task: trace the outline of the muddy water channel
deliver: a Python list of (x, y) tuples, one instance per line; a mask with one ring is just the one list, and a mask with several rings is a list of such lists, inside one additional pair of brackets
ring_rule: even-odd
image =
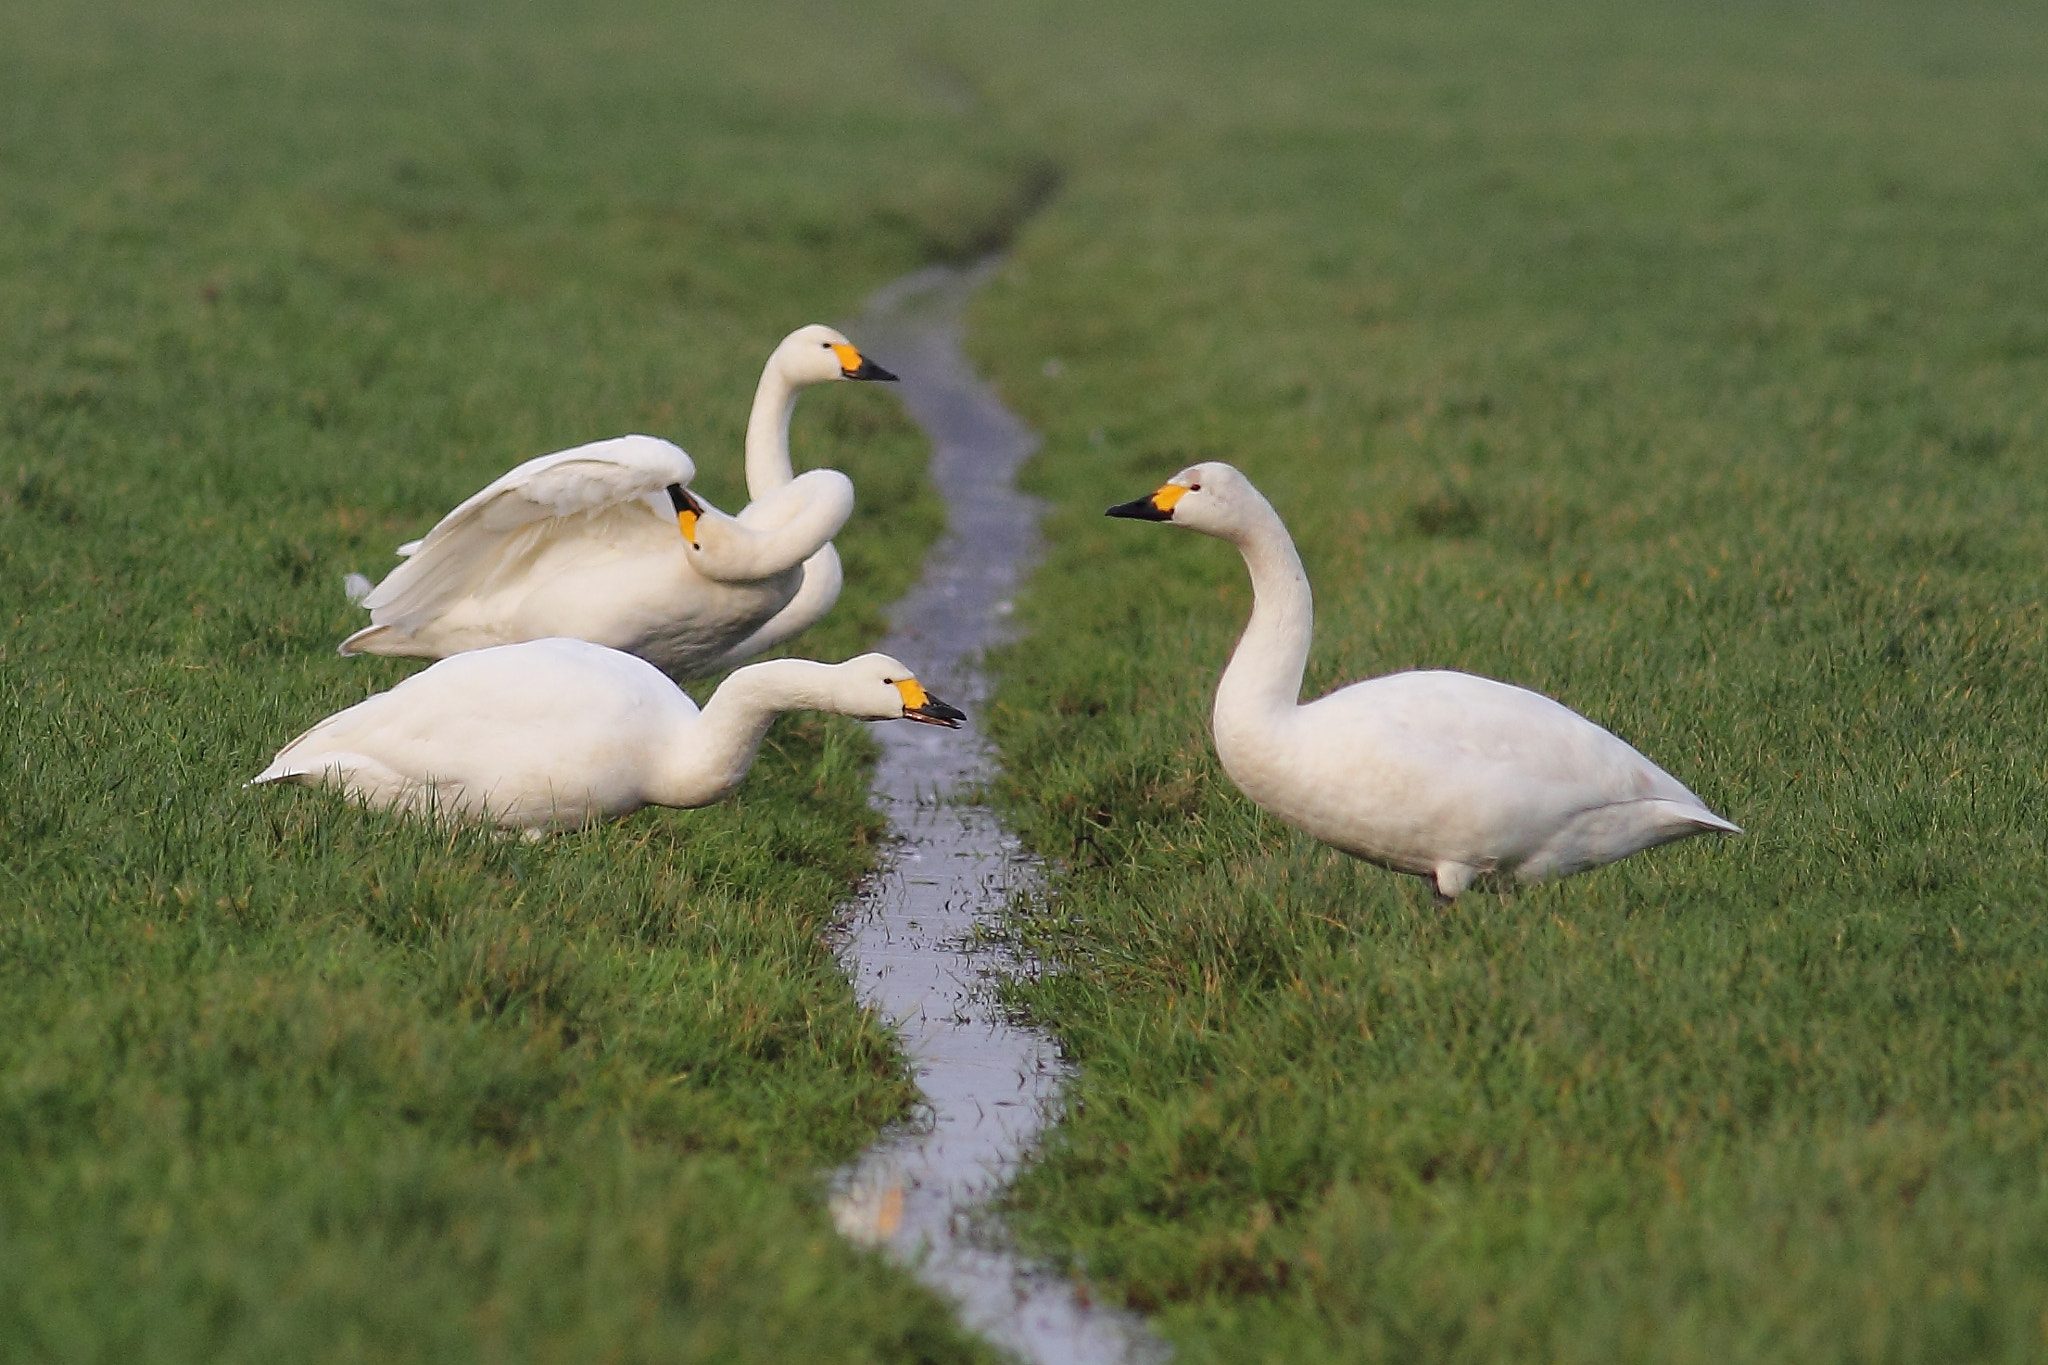
[(1014, 476), (1038, 440), (976, 377), (962, 352), (964, 304), (995, 267), (991, 261), (970, 269), (934, 268), (898, 281), (877, 294), (853, 331), (861, 346), (902, 377), (901, 397), (933, 442), (931, 474), (948, 507), (948, 529), (928, 557), (920, 581), (892, 610), (893, 629), (878, 647), (909, 664), (934, 693), (966, 709), (971, 719), (959, 733), (906, 724), (875, 727), (882, 752), (872, 790), (897, 839), (889, 866), (857, 904), (838, 951), (860, 997), (896, 1025), (926, 1102), (920, 1115), (890, 1131), (833, 1181), (834, 1222), (848, 1239), (882, 1248), (956, 1303), (967, 1325), (1027, 1361), (1087, 1364), (1162, 1360), (1166, 1352), (1134, 1316), (1092, 1304), (1076, 1284), (1016, 1255), (986, 1209), (1057, 1116), (1068, 1069), (1050, 1035), (1019, 1025), (996, 1001), (995, 978), (1019, 966), (985, 943), (980, 927), (993, 926), (1012, 897), (1036, 889), (1037, 866), (973, 792), (993, 774), (993, 760), (974, 723), (989, 695), (981, 654), (1004, 639), (1013, 594), (1037, 547), (1035, 504), (1015, 489)]

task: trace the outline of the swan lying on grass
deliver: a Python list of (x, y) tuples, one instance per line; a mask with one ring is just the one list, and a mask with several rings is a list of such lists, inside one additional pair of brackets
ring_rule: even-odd
[(963, 713), (926, 693), (904, 664), (873, 653), (834, 665), (784, 658), (741, 668), (722, 682), (702, 710), (668, 678), (642, 659), (577, 639), (547, 639), (461, 653), (320, 722), (286, 745), (250, 785), (283, 782), (338, 786), (372, 806), (490, 823), (538, 834), (618, 818), (649, 804), (689, 808), (721, 801), (744, 780), (774, 715), (786, 710), (822, 710), (869, 720), (906, 719), (957, 729)]
[(558, 636), (584, 639), (641, 656), (679, 679), (706, 676), (742, 662), (803, 631), (829, 611), (842, 587), (839, 560), (830, 542), (853, 510), (851, 481), (836, 470), (793, 471), (786, 441), (796, 396), (805, 387), (835, 379), (893, 380), (830, 327), (810, 326), (789, 335), (770, 357), (757, 392), (747, 438), (748, 507), (729, 517), (687, 491), (696, 471), (687, 454), (669, 442), (641, 435), (614, 438), (536, 458), (513, 469), (447, 514), (424, 538), (399, 548), (406, 559), (376, 586), (352, 576), (349, 595), (371, 611), (372, 624), (342, 642), (341, 653), (436, 658), (507, 643)]
[(1478, 878), (1531, 882), (1576, 873), (1660, 844), (1707, 831), (1742, 832), (1632, 747), (1559, 703), (1522, 688), (1455, 671), (1409, 671), (1358, 682), (1305, 705), (1298, 700), (1311, 639), (1313, 611), (1310, 587), (1284, 522), (1247, 478), (1227, 463), (1203, 463), (1184, 470), (1151, 495), (1108, 509), (1107, 516), (1167, 522), (1232, 542), (1244, 556), (1255, 592), (1251, 619), (1219, 683), (1212, 721), (1217, 753), (1227, 775), (1254, 804), (1341, 851), (1394, 870), (1432, 879), (1439, 899), (1452, 901)]

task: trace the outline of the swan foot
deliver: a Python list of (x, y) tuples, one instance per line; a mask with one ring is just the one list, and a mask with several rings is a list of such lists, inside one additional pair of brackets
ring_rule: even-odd
[(1453, 903), (1461, 893), (1469, 887), (1478, 874), (1478, 869), (1472, 865), (1447, 861), (1439, 864), (1434, 871), (1435, 899), (1438, 906), (1447, 906)]

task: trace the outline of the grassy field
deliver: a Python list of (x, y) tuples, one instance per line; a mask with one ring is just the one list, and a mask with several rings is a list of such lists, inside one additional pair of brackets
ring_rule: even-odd
[[(713, 497), (737, 504), (741, 430), (761, 360), (789, 327), (852, 315), (864, 293), (900, 272), (997, 241), (1044, 171), (1015, 147), (970, 128), (915, 82), (871, 88), (899, 51), (854, 15), (775, 5), (688, 15), (669, 5), (24, 4), (0, 10), (0, 1061), (0, 1360), (970, 1360), (982, 1354), (910, 1280), (833, 1237), (814, 1183), (909, 1102), (893, 1040), (855, 1006), (819, 931), (874, 852), (861, 727), (811, 718), (784, 722), (738, 800), (527, 846), (372, 817), (324, 794), (239, 788), (305, 724), (405, 675), (408, 665), (334, 655), (359, 616), (340, 595), (345, 570), (385, 571), (394, 546), (503, 469), (534, 454), (629, 429), (675, 437), (694, 453)], [(849, 470), (863, 501), (845, 536), (847, 598), (801, 648), (834, 659), (871, 641), (939, 523), (918, 439), (885, 389), (849, 386), (806, 398), (795, 431), (798, 461)]]
[[(1031, 637), (1001, 661), (1005, 799), (1035, 845), (1063, 862), (1056, 900), (1019, 931), (1061, 969), (1020, 992), (1084, 1062), (1079, 1111), (1015, 1199), (1029, 1235), (1160, 1320), (1186, 1360), (2018, 1361), (2048, 1356), (2048, 695), (2041, 568), (2048, 558), (2048, 15), (2036, 5), (1188, 6), (1036, 20), (1049, 56), (1017, 78), (1074, 172), (976, 314), (977, 354), (1047, 441), (1034, 486), (1053, 501), (1050, 554), (1022, 611)], [(1347, 861), (1251, 810), (1216, 770), (1205, 730), (1210, 692), (1250, 603), (1243, 567), (1226, 545), (1099, 515), (1198, 458), (1237, 462), (1267, 491), (1298, 537), (1322, 609), (1309, 689), (1416, 664), (1463, 668), (1541, 688), (1632, 740), (1750, 833), (1670, 848), (1553, 887), (1433, 909), (1421, 884)], [(988, 50), (1037, 51), (1021, 17)]]
[[(2048, 836), (2048, 619), (2048, 16), (2023, 5), (1222, 4), (413, 6), (22, 2), (0, 15), (0, 1145), (0, 1360), (967, 1359), (979, 1353), (907, 1279), (832, 1238), (812, 1182), (908, 1102), (890, 1039), (857, 1010), (817, 935), (873, 852), (858, 726), (789, 721), (737, 801), (528, 846), (405, 826), (314, 793), (239, 790), (280, 741), (408, 668), (331, 654), (353, 620), (338, 584), (519, 458), (624, 429), (678, 438), (729, 503), (750, 385), (772, 341), (910, 267), (990, 248), (1063, 176), (975, 316), (978, 357), (1049, 440), (1034, 472), (1052, 538), (996, 708), (1013, 817), (1059, 865), (1059, 898), (1017, 931), (1062, 969), (1019, 993), (1086, 1064), (1075, 1115), (1014, 1201), (1026, 1236), (1156, 1317), (1186, 1360), (1951, 1361), (2048, 1355)], [(1206, 457), (1245, 467), (1295, 529), (1322, 609), (1310, 689), (1417, 663), (1465, 668), (1538, 687), (1623, 734), (1751, 832), (1439, 913), (1419, 884), (1347, 862), (1252, 811), (1216, 772), (1204, 728), (1209, 692), (1249, 605), (1242, 567), (1225, 546), (1099, 513)], [(887, 393), (853, 385), (804, 400), (797, 456), (856, 476), (846, 601), (802, 649), (835, 658), (869, 641), (937, 525), (916, 439)]]

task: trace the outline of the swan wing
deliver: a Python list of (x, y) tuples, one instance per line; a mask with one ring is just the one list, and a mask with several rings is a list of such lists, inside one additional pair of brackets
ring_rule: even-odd
[(1545, 802), (1567, 801), (1566, 790), (1578, 793), (1586, 805), (1655, 799), (1701, 804), (1688, 789), (1620, 738), (1553, 699), (1524, 688), (1468, 674), (1443, 671), (1418, 671), (1390, 675), (1350, 686), (1303, 709), (1311, 717), (1327, 716), (1339, 732), (1370, 723), (1376, 743), (1400, 760), (1433, 770), (1448, 785), (1532, 793)]
[(694, 476), (694, 465), (679, 447), (657, 438), (634, 435), (597, 442), (529, 460), (491, 483), (445, 516), (363, 600), (375, 624), (409, 633), (439, 615), (453, 603), (517, 576), (538, 554), (574, 541), (595, 556), (637, 552), (665, 536), (679, 535), (659, 496), (669, 484), (687, 484)]
[(1318, 835), (1345, 848), (1357, 843), (1376, 855), (1394, 854), (1397, 865), (1432, 865), (1446, 858), (1480, 867), (1514, 867), (1533, 857), (1592, 865), (1556, 841), (1572, 829), (1603, 824), (1591, 813), (1629, 808), (1623, 824), (1667, 823), (1683, 811), (1701, 829), (1725, 825), (1687, 788), (1620, 738), (1548, 697), (1511, 685), (1456, 672), (1411, 672), (1360, 682), (1300, 708), (1295, 778), (1276, 794), (1275, 807), (1289, 807)]

